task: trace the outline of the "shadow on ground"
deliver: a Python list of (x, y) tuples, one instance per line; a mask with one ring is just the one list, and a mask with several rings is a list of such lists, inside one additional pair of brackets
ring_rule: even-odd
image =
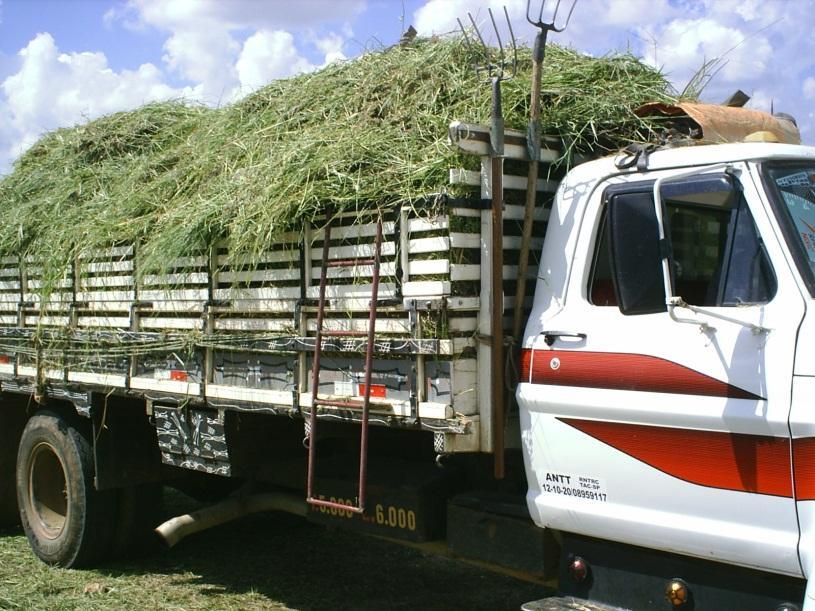
[[(213, 594), (252, 592), (293, 609), (312, 611), (332, 609), (376, 610), (391, 609), (454, 610), (517, 610), (523, 602), (543, 597), (548, 591), (542, 586), (493, 573), (462, 562), (428, 554), (374, 538), (313, 524), (301, 518), (281, 513), (266, 513), (252, 516), (190, 537), (171, 550), (157, 552), (145, 557), (125, 562), (112, 562), (106, 568), (111, 575), (158, 573), (193, 573), (188, 584), (197, 586), (200, 592)], [(178, 511), (184, 506), (176, 504), (171, 510)]]

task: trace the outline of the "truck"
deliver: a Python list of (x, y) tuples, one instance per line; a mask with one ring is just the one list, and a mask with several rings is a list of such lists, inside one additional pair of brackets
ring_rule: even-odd
[[(440, 196), (406, 206), (325, 214), (271, 243), (260, 260), (237, 265), (222, 242), (169, 262), (164, 273), (139, 274), (139, 245), (119, 243), (83, 253), (46, 293), (42, 262), (29, 255), (5, 255), (0, 264), (0, 523), (21, 523), (34, 553), (46, 563), (70, 567), (89, 566), (129, 548), (154, 528), (170, 546), (195, 531), (253, 511), (282, 509), (324, 523), (414, 543), (441, 541), (452, 552), (557, 585), (559, 595), (526, 604), (525, 609), (815, 609), (815, 483), (815, 416), (811, 410), (815, 282), (815, 148), (779, 142), (765, 131), (751, 142), (645, 148), (578, 163), (564, 175), (554, 163), (565, 154), (556, 138), (529, 148), (525, 132), (505, 130), (501, 163), (496, 167), (489, 126), (453, 122), (449, 142), (481, 164), (479, 169), (451, 169), (449, 182), (470, 191), (467, 197)], [(162, 484), (174, 486), (215, 505), (157, 526), (155, 512)], [(523, 207), (530, 153), (542, 167), (530, 216)], [(517, 297), (519, 255), (529, 248), (528, 283)], [(512, 339), (511, 309), (518, 305), (526, 329)]]

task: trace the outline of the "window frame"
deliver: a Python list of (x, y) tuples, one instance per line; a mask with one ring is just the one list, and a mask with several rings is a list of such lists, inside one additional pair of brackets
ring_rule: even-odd
[(770, 175), (770, 171), (776, 169), (815, 169), (815, 159), (803, 160), (767, 161), (758, 164), (760, 179), (772, 211), (779, 225), (782, 235), (792, 257), (796, 267), (811, 297), (815, 298), (815, 272), (810, 265), (808, 257), (799, 243), (798, 231), (778, 189)]
[[(734, 194), (732, 203), (728, 209), (729, 217), (724, 223), (726, 235), (720, 257), (722, 267), (716, 285), (716, 303), (711, 305), (693, 304), (702, 307), (728, 308), (765, 305), (773, 300), (778, 290), (778, 277), (739, 180), (733, 179)], [(758, 244), (760, 252), (769, 273), (768, 300), (751, 302), (743, 304), (725, 302), (725, 293), (734, 262), (733, 254), (739, 220), (745, 209), (749, 213), (750, 219)], [(595, 231), (591, 263), (585, 288), (587, 302), (594, 307), (617, 307), (621, 312), (617, 282), (613, 274), (611, 279), (614, 289), (616, 303), (612, 305), (599, 305), (592, 301), (601, 249), (607, 236), (606, 255), (609, 259), (609, 267), (612, 267), (611, 255), (610, 233), (608, 229), (609, 207), (614, 197), (630, 194), (652, 193), (656, 180), (646, 180), (641, 182), (610, 185), (603, 191), (600, 219)], [(670, 262), (671, 285), (675, 293), (676, 279), (674, 272), (674, 257), (672, 233), (667, 209), (663, 215), (663, 222)], [(673, 201), (675, 206), (686, 206), (690, 208), (715, 208), (715, 206), (678, 200), (679, 194), (663, 197), (663, 206), (667, 208), (667, 203)], [(685, 186), (691, 187), (702, 182), (698, 175), (672, 184), (674, 188), (681, 192)], [(804, 265), (809, 266), (805, 260)]]

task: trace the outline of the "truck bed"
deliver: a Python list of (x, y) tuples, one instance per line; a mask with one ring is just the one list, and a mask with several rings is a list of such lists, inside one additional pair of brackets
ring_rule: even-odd
[[(208, 251), (168, 261), (161, 274), (141, 270), (138, 244), (119, 244), (83, 255), (58, 282), (45, 282), (41, 265), (32, 258), (8, 256), (0, 259), (0, 389), (81, 398), (83, 393), (110, 392), (134, 395), (167, 405), (191, 404), (220, 411), (229, 409), (300, 416), (311, 412), (311, 368), (326, 216), (320, 217), (272, 243), (260, 259), (245, 262), (230, 254), (227, 243), (214, 244)], [(482, 265), (489, 257), (489, 158), (484, 155), (486, 129), (454, 123), (458, 146), (481, 157), (482, 171), (451, 169), (451, 181), (465, 197), (441, 195), (412, 205), (360, 210), (333, 215), (328, 259), (359, 259), (357, 266), (329, 268), (324, 329), (347, 332), (365, 331), (370, 304), (372, 266), (364, 262), (373, 255), (377, 213), (383, 214), (382, 266), (377, 320), (371, 413), (371, 424), (433, 430), (439, 451), (490, 451), (488, 380), (478, 362), (489, 368), (488, 334), (489, 265)], [(345, 400), (363, 395), (365, 336), (324, 337), (320, 396)], [(504, 220), (504, 283), (507, 328), (511, 319), (526, 177), (507, 175)], [(534, 279), (554, 181), (541, 179), (529, 274)], [(359, 417), (357, 410), (320, 406), (319, 416), (352, 421)], [(523, 160), (522, 134), (508, 131), (508, 154)]]

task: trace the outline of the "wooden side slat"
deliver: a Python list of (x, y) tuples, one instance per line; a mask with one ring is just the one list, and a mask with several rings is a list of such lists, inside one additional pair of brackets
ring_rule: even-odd
[(166, 329), (189, 330), (199, 330), (203, 328), (203, 321), (199, 318), (143, 318), (140, 323), (142, 329)]
[(403, 297), (413, 297), (442, 296), (449, 295), (451, 291), (451, 285), (449, 281), (418, 281), (414, 282), (408, 282), (403, 285)]
[(133, 286), (134, 280), (132, 276), (96, 276), (92, 277), (80, 278), (79, 283), (80, 288), (97, 288), (116, 287)]
[[(360, 266), (336, 267), (328, 268), (326, 275), (328, 279), (344, 279), (370, 277), (373, 275), (373, 265), (362, 265)], [(394, 262), (390, 261), (380, 263), (380, 276), (392, 276), (395, 274), (396, 266)], [(311, 278), (319, 280), (321, 273), (321, 267), (312, 267), (311, 272)]]
[(218, 265), (230, 270), (235, 271), (232, 266), (237, 267), (241, 265), (250, 267), (254, 265), (270, 263), (285, 263), (298, 260), (299, 256), (299, 248), (289, 248), (281, 250), (267, 251), (262, 254), (256, 259), (244, 262), (238, 261), (232, 261), (228, 255), (223, 254), (219, 255), (217, 259)]
[(451, 244), (449, 236), (435, 236), (437, 237), (419, 238), (409, 240), (408, 250), (409, 254), (423, 254), (442, 251), (449, 251)]
[(289, 269), (276, 269), (252, 271), (240, 271), (236, 272), (230, 271), (226, 271), (218, 273), (218, 280), (220, 284), (227, 283), (261, 282), (265, 281), (272, 282), (295, 281), (300, 279), (300, 270), (295, 268)]
[(208, 289), (180, 289), (158, 290), (144, 290), (140, 291), (139, 296), (140, 300), (153, 301), (204, 301), (208, 299)]
[[(374, 244), (357, 244), (335, 247), (331, 247), (329, 251), (329, 260), (334, 259), (363, 258), (369, 258), (373, 257), (374, 251)], [(381, 256), (392, 256), (396, 253), (395, 243), (391, 241), (387, 242), (383, 242), (381, 246)], [(312, 260), (317, 261), (321, 260), (322, 256), (322, 248), (312, 248), (311, 251)]]
[(446, 275), (450, 273), (451, 269), (450, 261), (446, 259), (435, 259), (431, 260), (415, 260), (409, 262), (409, 271), (410, 275)]
[(94, 273), (117, 272), (128, 272), (134, 270), (134, 264), (133, 260), (125, 260), (121, 261), (116, 261), (94, 262), (80, 264), (79, 268), (81, 273)]
[[(480, 186), (482, 181), (481, 173), (473, 170), (455, 169), (451, 169), (449, 175), (449, 180), (450, 184), (462, 184), (470, 186)], [(507, 175), (503, 175), (503, 184), (505, 189), (526, 191), (527, 177), (523, 176)], [(536, 187), (538, 192), (555, 193), (560, 182), (552, 180), (538, 179)]]
[[(339, 298), (370, 298), (371, 292), (371, 284), (350, 284), (348, 285), (328, 285), (326, 288), (326, 297), (330, 299)], [(396, 284), (384, 282), (379, 285), (379, 298), (390, 298), (396, 295)], [(307, 288), (307, 293), (308, 297), (314, 299), (318, 298), (319, 287), (313, 286)]]
[(449, 217), (445, 215), (430, 219), (420, 218), (410, 218), (408, 221), (408, 231), (414, 233), (414, 232), (435, 231), (449, 229)]
[[(450, 271), (450, 281), (476, 281), (480, 279), (480, 266), (475, 264), (452, 264)], [(503, 268), (503, 277), (504, 281), (517, 280), (517, 265), (505, 265)], [(527, 279), (535, 279), (537, 275), (537, 266), (529, 265), (527, 272)]]
[[(368, 328), (368, 320), (360, 318), (355, 319), (345, 318), (326, 318), (323, 322), (323, 329), (327, 331), (346, 331), (365, 332)], [(375, 322), (376, 333), (405, 334), (410, 334), (410, 325), (407, 319), (378, 318)], [(310, 318), (307, 322), (308, 331), (312, 333), (316, 331), (316, 319)]]
[[(375, 237), (377, 229), (376, 223), (366, 223), (362, 224), (355, 224), (343, 226), (332, 226), (331, 233), (331, 241), (337, 240), (351, 239), (367, 237)], [(384, 221), (382, 224), (382, 231), (383, 235), (389, 235), (395, 233), (395, 223), (392, 221)], [(325, 232), (322, 228), (314, 229), (313, 236), (313, 240), (323, 240)]]
[(227, 289), (216, 289), (214, 292), (215, 299), (222, 300), (271, 300), (296, 299), (300, 297), (300, 288), (295, 285), (290, 287), (269, 287), (251, 288), (231, 287)]
[(129, 317), (121, 317), (83, 316), (79, 316), (77, 320), (77, 325), (80, 327), (91, 328), (119, 328), (126, 329), (130, 327), (130, 321)]
[(84, 259), (117, 258), (124, 258), (133, 255), (133, 249), (132, 245), (127, 245), (125, 246), (112, 247), (95, 250), (92, 252), (84, 252), (80, 254), (80, 259)]
[(179, 273), (159, 275), (151, 275), (145, 276), (142, 283), (144, 286), (163, 285), (176, 286), (186, 284), (207, 284), (209, 276), (207, 272), (188, 272), (186, 273)]
[(233, 319), (216, 319), (214, 326), (216, 331), (220, 330), (227, 331), (268, 331), (279, 332), (288, 331), (294, 334), (293, 325), (291, 319), (271, 319), (267, 318), (243, 319)]
[(77, 299), (81, 301), (94, 302), (116, 301), (129, 303), (134, 297), (133, 291), (79, 291), (77, 294)]

